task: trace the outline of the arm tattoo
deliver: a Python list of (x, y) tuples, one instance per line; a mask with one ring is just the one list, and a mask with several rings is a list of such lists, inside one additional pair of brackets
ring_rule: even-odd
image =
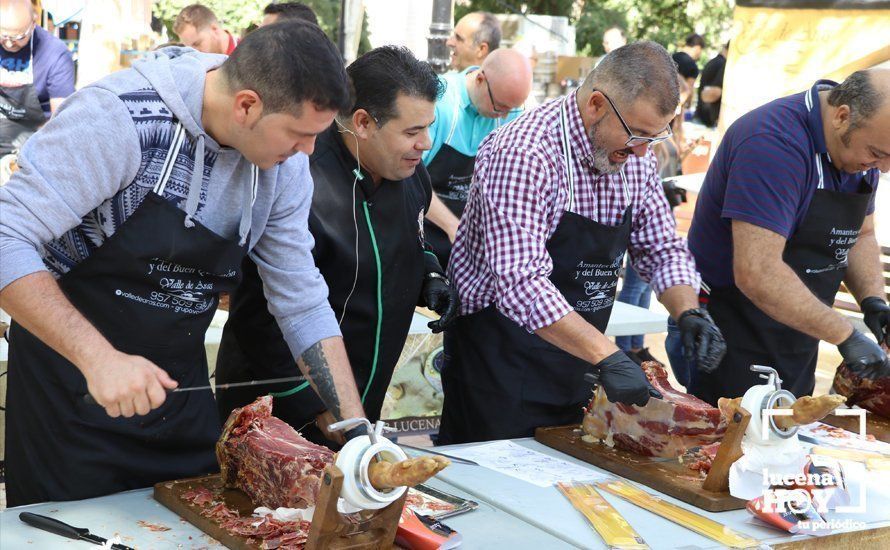
[(317, 342), (303, 353), (301, 359), (306, 366), (308, 376), (314, 384), (321, 399), (336, 419), (341, 419), (340, 404), (339, 397), (336, 388), (321, 342)]

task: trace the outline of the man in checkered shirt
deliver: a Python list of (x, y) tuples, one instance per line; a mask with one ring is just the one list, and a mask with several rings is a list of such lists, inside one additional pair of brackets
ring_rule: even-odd
[(458, 231), (448, 272), (460, 295), (463, 315), (445, 335), (445, 365), (442, 373), (445, 396), (439, 444), (531, 436), (536, 427), (578, 423), (593, 386), (586, 374), (596, 374), (611, 401), (642, 406), (661, 395), (651, 387), (640, 367), (603, 335), (615, 296), (619, 270), (627, 250), (636, 268), (679, 324), (691, 360), (703, 368), (719, 362), (726, 348), (720, 332), (698, 302), (699, 277), (684, 239), (678, 237), (650, 146), (670, 136), (670, 123), (679, 102), (676, 67), (665, 49), (652, 42), (639, 42), (611, 51), (573, 94), (552, 100), (492, 134), (480, 145), (467, 207)]

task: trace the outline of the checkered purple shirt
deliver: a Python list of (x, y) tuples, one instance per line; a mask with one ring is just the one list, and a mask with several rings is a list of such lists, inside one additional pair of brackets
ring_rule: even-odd
[[(488, 136), (479, 148), (467, 206), (462, 217), (448, 268), (450, 277), (459, 292), (463, 314), (473, 313), (495, 303), (501, 313), (531, 331), (551, 325), (573, 309), (549, 279), (554, 265), (545, 245), (555, 231), (568, 204), (568, 181), (560, 137), (560, 105), (565, 96), (550, 101)], [(629, 251), (635, 268), (659, 295), (669, 287), (686, 284), (698, 290), (700, 280), (685, 240), (675, 234), (676, 225), (663, 191), (655, 156), (650, 150), (645, 157), (630, 156), (624, 167), (633, 214)], [(575, 179), (575, 213), (611, 225), (619, 224), (626, 205), (620, 175), (598, 175), (593, 168), (593, 150), (583, 127), (574, 92), (567, 97), (567, 113)]]

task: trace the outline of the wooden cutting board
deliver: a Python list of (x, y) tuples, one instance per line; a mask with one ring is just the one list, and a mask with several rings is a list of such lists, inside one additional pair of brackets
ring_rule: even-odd
[[(866, 433), (874, 436), (877, 440), (890, 443), (890, 419), (878, 416), (872, 413), (868, 413), (866, 417)], [(859, 433), (859, 416), (837, 416), (832, 414), (821, 421), (824, 423), (850, 431), (854, 433)]]
[(711, 492), (702, 488), (703, 478), (695, 471), (688, 468), (677, 460), (656, 462), (650, 458), (615, 449), (599, 443), (590, 444), (582, 441), (580, 431), (577, 425), (570, 426), (539, 428), (535, 430), (535, 439), (541, 443), (630, 480), (635, 481), (668, 495), (707, 511), (714, 512), (741, 509), (745, 507), (746, 501), (731, 496), (728, 492)]
[[(343, 474), (335, 465), (329, 465), (325, 471), (306, 545), (307, 550), (377, 550), (392, 548), (400, 517), (406, 501), (407, 492), (390, 504), (378, 510), (363, 510), (348, 517), (337, 512), (337, 503), (343, 484)], [(184, 500), (181, 494), (191, 489), (206, 488), (242, 517), (251, 516), (255, 506), (246, 494), (236, 489), (225, 489), (217, 496), (223, 485), (219, 474), (155, 484), (153, 496), (156, 500), (232, 550), (259, 550), (262, 541), (251, 542), (250, 538), (230, 533), (214, 521), (200, 514), (202, 508)]]
[[(200, 514), (201, 507), (189, 503), (181, 497), (182, 493), (189, 490), (204, 487), (214, 493), (223, 487), (222, 481), (219, 474), (174, 481), (162, 482), (155, 485), (153, 495), (154, 499), (173, 511), (205, 533), (217, 540), (232, 550), (260, 550), (259, 542), (250, 543), (248, 538), (231, 534), (214, 521)], [(250, 516), (255, 508), (250, 499), (242, 491), (235, 489), (224, 489), (220, 497), (230, 509), (238, 511), (241, 516)]]

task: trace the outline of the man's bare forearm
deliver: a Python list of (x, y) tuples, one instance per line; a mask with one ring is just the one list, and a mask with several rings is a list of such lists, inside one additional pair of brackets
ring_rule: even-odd
[(328, 409), (337, 420), (365, 416), (343, 341), (341, 337), (331, 337), (322, 340), (309, 347), (298, 360), (299, 367)]
[(426, 218), (441, 229), (448, 235), (449, 239), (453, 242), (456, 234), (459, 223), (459, 219), (451, 211), (438, 197), (435, 193), (433, 193), (430, 206)]
[(658, 298), (668, 311), (673, 319), (677, 320), (681, 314), (685, 311), (699, 307), (698, 296), (693, 287), (686, 285), (676, 285), (665, 290)]
[(852, 325), (838, 313), (821, 302), (809, 289), (786, 263), (780, 261), (770, 265), (762, 265), (759, 275), (736, 282), (738, 287), (761, 310), (772, 318), (801, 332), (836, 345), (845, 340), (852, 332)]
[(865, 297), (874, 296), (886, 299), (880, 255), (880, 248), (875, 237), (872, 221), (868, 219), (858, 240), (848, 254), (848, 267), (844, 280), (847, 287), (860, 303)]
[(75, 365), (82, 373), (86, 374), (91, 364), (104, 353), (113, 352), (114, 348), (102, 334), (75, 308), (64, 294), (52, 275), (45, 271), (30, 274), (20, 278), (11, 283), (0, 292), (0, 306), (18, 323), (46, 344)]
[(573, 311), (551, 325), (534, 331), (541, 338), (566, 352), (595, 365), (618, 350), (617, 346), (592, 325), (585, 320), (577, 312)]

